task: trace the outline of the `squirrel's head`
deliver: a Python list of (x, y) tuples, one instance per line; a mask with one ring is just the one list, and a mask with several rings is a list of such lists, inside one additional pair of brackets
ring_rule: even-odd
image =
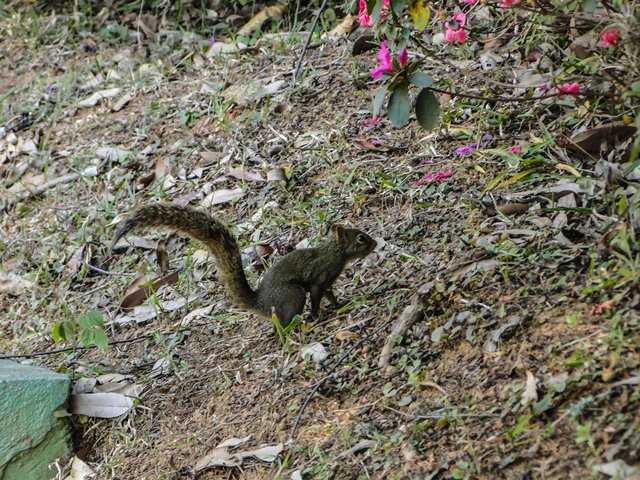
[(330, 228), (332, 238), (346, 253), (349, 258), (364, 258), (376, 248), (377, 242), (367, 234), (357, 229), (350, 229), (338, 224), (334, 224)]

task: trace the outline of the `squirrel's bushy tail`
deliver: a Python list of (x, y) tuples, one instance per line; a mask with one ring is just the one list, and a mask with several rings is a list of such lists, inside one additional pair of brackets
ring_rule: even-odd
[(110, 246), (110, 250), (121, 237), (134, 229), (149, 227), (166, 227), (182, 231), (190, 236), (206, 245), (215, 255), (220, 279), (227, 289), (232, 300), (239, 306), (249, 309), (256, 309), (256, 292), (249, 286), (244, 272), (238, 243), (228, 227), (221, 221), (204, 211), (192, 207), (163, 203), (157, 203), (134, 208), (117, 227)]

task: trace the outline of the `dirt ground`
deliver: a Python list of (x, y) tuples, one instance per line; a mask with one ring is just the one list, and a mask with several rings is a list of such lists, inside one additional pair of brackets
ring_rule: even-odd
[[(553, 164), (569, 162), (602, 191), (592, 159), (565, 150), (567, 107), (548, 104), (526, 117), (518, 104), (493, 105), (485, 118), (476, 103), (442, 97), (443, 119), (439, 129), (427, 133), (414, 122), (395, 130), (386, 120), (368, 125), (370, 99), (378, 87), (369, 74), (375, 52), (352, 56), (351, 41), (330, 42), (308, 50), (298, 82), (291, 88), (291, 76), (301, 48), (298, 42), (271, 41), (244, 53), (207, 60), (200, 39), (179, 31), (142, 42), (105, 30), (108, 20), (91, 32), (76, 31), (72, 17), (26, 15), (0, 17), (0, 126), (28, 111), (31, 124), (14, 132), (21, 143), (33, 139), (38, 151), (10, 156), (6, 139), (0, 173), (4, 182), (0, 269), (27, 282), (20, 293), (0, 296), (0, 348), (7, 356), (55, 350), (52, 326), (96, 309), (104, 313), (109, 349), (83, 349), (19, 359), (82, 378), (108, 374), (129, 375), (141, 391), (132, 411), (115, 419), (72, 416), (79, 456), (103, 478), (187, 479), (199, 460), (226, 439), (249, 437), (237, 451), (282, 444), (283, 450), (273, 463), (246, 458), (241, 467), (218, 467), (199, 472), (199, 478), (428, 479), (452, 478), (515, 479), (622, 478), (640, 464), (640, 370), (637, 277), (611, 282), (623, 267), (601, 251), (613, 221), (577, 211), (615, 204), (603, 193), (571, 190), (577, 208), (564, 210), (560, 198), (544, 194), (576, 178)], [(216, 192), (232, 191), (235, 199), (206, 207), (234, 227), (246, 256), (248, 277), (254, 282), (271, 261), (304, 241), (316, 245), (334, 221), (359, 228), (378, 240), (378, 251), (345, 269), (336, 289), (346, 305), (338, 310), (323, 304), (322, 319), (297, 326), (283, 345), (270, 324), (231, 306), (215, 276), (215, 266), (199, 244), (166, 231), (135, 232), (141, 244), (122, 248), (105, 258), (114, 218), (140, 202), (171, 201), (199, 206)], [(546, 158), (537, 174), (487, 193), (485, 187), (502, 173), (515, 171), (489, 150), (543, 136), (540, 121), (548, 127), (553, 138), (538, 155)], [(152, 298), (154, 318), (124, 317), (119, 305), (135, 275), (161, 276), (154, 247), (165, 238), (170, 272), (180, 271), (177, 282), (161, 287)], [(401, 314), (414, 315), (408, 329), (394, 340), (388, 365), (380, 367), (382, 348)], [(304, 346), (322, 344), (328, 357), (320, 363), (300, 355)], [(77, 106), (94, 92), (115, 88), (120, 92), (89, 107)], [(50, 180), (75, 172), (79, 176), (34, 195), (24, 194)], [(432, 58), (425, 67), (436, 76), (452, 75), (453, 67)], [(256, 79), (274, 88), (270, 95), (246, 93)], [(238, 166), (261, 177), (239, 179), (228, 173)], [(429, 172), (452, 172), (442, 181), (421, 181)], [(127, 92), (132, 99), (116, 112), (112, 107)], [(478, 141), (482, 144), (468, 155), (455, 151)], [(490, 120), (496, 110), (508, 118), (498, 126)], [(461, 83), (474, 87), (478, 78), (462, 74)]]

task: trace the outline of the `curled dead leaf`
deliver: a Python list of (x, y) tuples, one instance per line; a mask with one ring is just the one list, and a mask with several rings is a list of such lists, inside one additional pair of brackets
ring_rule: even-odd
[(614, 307), (616, 303), (616, 299), (611, 299), (606, 301), (599, 304), (593, 306), (590, 310), (590, 314), (593, 315), (601, 315), (605, 313)]
[(227, 174), (228, 175), (237, 179), (245, 181), (258, 182), (264, 182), (265, 180), (263, 176), (259, 173), (243, 169), (245, 168), (241, 166), (240, 167), (236, 167), (229, 170)]
[(521, 400), (521, 405), (525, 406), (538, 400), (537, 387), (537, 380), (531, 371), (526, 372), (527, 377), (524, 391)]
[(207, 195), (201, 202), (201, 206), (206, 208), (215, 205), (229, 202), (237, 200), (241, 198), (245, 195), (244, 191), (240, 188), (237, 188), (233, 190), (223, 189), (214, 191)]
[(505, 215), (517, 215), (522, 214), (528, 211), (530, 207), (530, 204), (522, 203), (512, 202), (501, 206), (496, 210)]
[(33, 288), (34, 286), (33, 282), (22, 278), (15, 274), (11, 273), (0, 272), (0, 295), (4, 294), (8, 295), (17, 296)]
[(570, 138), (570, 143), (569, 147), (576, 151), (580, 151), (584, 150), (593, 153), (597, 153), (600, 149), (602, 144), (613, 145), (625, 141), (636, 133), (637, 129), (634, 125), (628, 125), (621, 121), (605, 124), (575, 135)]
[(261, 28), (266, 21), (272, 19), (280, 19), (287, 10), (287, 5), (275, 5), (270, 7), (266, 7), (251, 18), (237, 33), (238, 36), (249, 36), (255, 31)]
[(357, 335), (353, 332), (346, 330), (344, 330), (337, 333), (334, 338), (338, 341), (341, 342), (349, 340), (357, 339)]
[(105, 418), (112, 418), (120, 416), (126, 413), (133, 408), (133, 399), (124, 395), (117, 393), (91, 393), (85, 394), (71, 395), (69, 401), (69, 412), (76, 415), (85, 415), (90, 417)]
[(120, 307), (124, 310), (130, 309), (143, 303), (145, 299), (155, 294), (161, 286), (175, 284), (179, 278), (180, 270), (177, 271), (163, 277), (153, 280), (149, 280), (148, 277), (144, 276), (138, 278), (128, 287), (127, 292), (121, 303)]
[(336, 27), (323, 36), (323, 38), (333, 39), (339, 37), (345, 36), (355, 29), (358, 23), (356, 19), (352, 14), (348, 14)]

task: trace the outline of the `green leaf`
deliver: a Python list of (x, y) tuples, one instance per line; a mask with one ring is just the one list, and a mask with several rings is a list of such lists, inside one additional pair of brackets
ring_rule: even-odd
[(383, 5), (383, 0), (377, 0), (374, 7), (370, 14), (372, 20), (375, 26), (379, 23)]
[(434, 79), (430, 76), (422, 72), (415, 72), (408, 77), (410, 83), (417, 87), (425, 88), (430, 87), (434, 83)]
[(416, 114), (418, 122), (423, 129), (429, 130), (435, 128), (438, 124), (440, 116), (440, 106), (438, 101), (433, 92), (425, 88), (421, 91), (416, 100)]
[(514, 429), (509, 432), (510, 437), (513, 438), (517, 437), (518, 435), (522, 433), (529, 424), (529, 423), (531, 419), (531, 415), (524, 415), (519, 418), (516, 427), (514, 427)]
[(430, 11), (429, 7), (424, 4), (422, 0), (411, 0), (409, 7), (409, 12), (412, 18), (414, 24), (417, 29), (421, 31), (425, 29), (428, 24), (430, 16)]
[(491, 190), (504, 178), (505, 178), (508, 173), (506, 170), (502, 172), (489, 182), (488, 182), (486, 186), (484, 187), (483, 192), (486, 192)]
[(505, 187), (519, 181), (527, 176), (532, 173), (539, 170), (536, 168), (531, 168), (518, 173), (514, 175), (508, 179), (502, 182), (494, 188), (497, 190)]
[(394, 13), (398, 16), (402, 14), (406, 1), (404, 0), (391, 0), (391, 7)]
[(463, 479), (465, 475), (464, 471), (460, 470), (461, 469), (456, 468), (452, 473), (451, 475), (453, 479), (458, 480), (459, 480)]
[(108, 347), (108, 338), (104, 330), (100, 329), (94, 328), (94, 337), (93, 341), (96, 346), (102, 350), (106, 351)]
[(548, 395), (537, 403), (533, 404), (532, 409), (534, 415), (539, 415), (552, 408), (553, 404), (553, 397)]
[(583, 0), (582, 3), (582, 8), (584, 12), (589, 13), (594, 13), (597, 7), (596, 0)]
[(102, 328), (104, 326), (103, 317), (102, 313), (97, 310), (93, 310), (89, 312), (78, 317), (77, 321), (82, 329), (86, 329), (90, 328), (94, 326), (98, 326)]
[(52, 335), (55, 343), (58, 343), (62, 338), (61, 332), (60, 332), (62, 327), (61, 322), (56, 322), (58, 323), (55, 323), (52, 329)]
[(372, 106), (373, 113), (372, 111), (374, 117), (378, 116), (382, 107), (387, 90), (387, 84), (378, 90), (373, 99)]
[(384, 385), (383, 390), (383, 394), (386, 396), (395, 396), (397, 393), (397, 389), (395, 389), (392, 383), (390, 382), (389, 382)]
[(94, 332), (92, 328), (85, 328), (87, 329), (82, 329), (79, 334), (79, 338), (83, 345), (86, 347), (92, 346), (94, 343), (94, 339), (95, 337)]
[(388, 116), (393, 126), (397, 128), (403, 127), (408, 123), (411, 105), (408, 93), (408, 87), (406, 83), (401, 83), (396, 86), (391, 95), (388, 106)]
[(56, 344), (60, 341), (68, 342), (73, 339), (76, 331), (76, 324), (72, 322), (66, 321), (55, 323), (52, 329), (52, 335)]
[(370, 16), (371, 15), (377, 3), (383, 4), (382, 3), (380, 0), (366, 0), (367, 8), (367, 12)]

